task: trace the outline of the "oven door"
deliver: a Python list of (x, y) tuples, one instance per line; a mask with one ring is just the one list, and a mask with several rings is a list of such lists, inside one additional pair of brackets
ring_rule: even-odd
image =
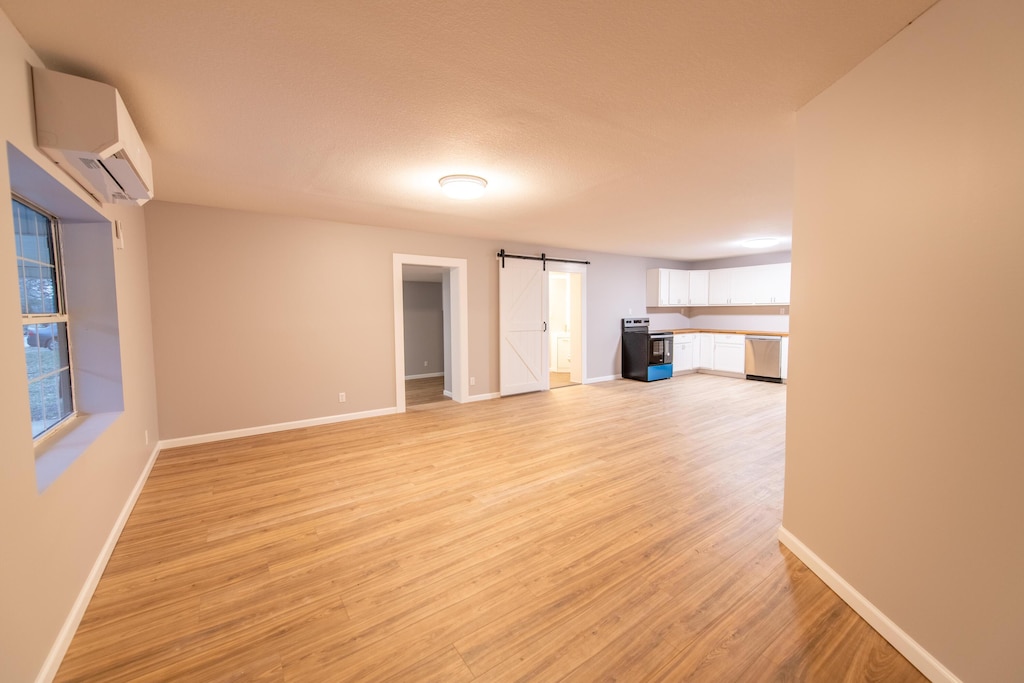
[(648, 365), (666, 365), (672, 363), (672, 355), (674, 340), (674, 335), (670, 334), (649, 334)]

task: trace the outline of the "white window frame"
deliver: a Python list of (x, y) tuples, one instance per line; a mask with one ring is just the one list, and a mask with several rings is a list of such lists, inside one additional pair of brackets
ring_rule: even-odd
[[(51, 212), (12, 192), (12, 200), (46, 217), (49, 223), (54, 262), (55, 280), (56, 313), (22, 313), (22, 326), (37, 324), (51, 324), (63, 323), (65, 327), (65, 341), (67, 345), (68, 365), (59, 367), (45, 375), (27, 380), (29, 386), (60, 374), (66, 368), (69, 376), (70, 390), (70, 412), (32, 438), (36, 444), (61, 431), (61, 427), (68, 425), (77, 417), (75, 378), (71, 340), (71, 325), (67, 309), (66, 291), (61, 233), (62, 227), (60, 220)], [(21, 256), (16, 256), (18, 262), (31, 261)]]

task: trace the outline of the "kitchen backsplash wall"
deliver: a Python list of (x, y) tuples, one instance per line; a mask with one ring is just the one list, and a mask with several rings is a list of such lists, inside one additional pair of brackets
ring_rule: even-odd
[(641, 317), (645, 316), (650, 318), (650, 330), (664, 330), (683, 329), (689, 327), (689, 323), (685, 315), (677, 309), (673, 312), (653, 312), (650, 308), (640, 314)]
[(683, 310), (682, 318), (686, 321), (685, 328), (720, 330), (744, 330), (789, 333), (789, 306), (750, 306), (746, 307), (691, 307)]

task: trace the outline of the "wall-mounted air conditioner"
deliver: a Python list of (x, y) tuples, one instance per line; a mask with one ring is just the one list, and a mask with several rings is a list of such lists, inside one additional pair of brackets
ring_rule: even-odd
[(39, 68), (33, 68), (33, 79), (37, 141), (38, 147), (102, 203), (143, 204), (153, 197), (152, 167), (150, 158), (117, 90), (109, 85), (83, 78)]

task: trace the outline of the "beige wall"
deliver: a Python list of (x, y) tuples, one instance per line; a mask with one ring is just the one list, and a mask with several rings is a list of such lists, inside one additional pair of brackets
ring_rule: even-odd
[(442, 283), (407, 281), (403, 281), (405, 373), (407, 377), (426, 374), (444, 373), (444, 332), (442, 290)]
[[(476, 379), (471, 396), (498, 392), (497, 250), (503, 247), (511, 253), (553, 254), (551, 249), (514, 244), (152, 201), (146, 205), (155, 350), (162, 439), (187, 437), (395, 407), (395, 388), (392, 254), (399, 253), (467, 259), (468, 265), (469, 315), (469, 374)], [(618, 373), (619, 319), (644, 313), (646, 268), (661, 265), (678, 265), (649, 259), (561, 250), (560, 257), (588, 259), (588, 377), (606, 377)], [(337, 402), (339, 391), (348, 394), (345, 405)]]
[(1024, 681), (1024, 455), (1024, 307), (1024, 87), (1024, 5), (1018, 0), (943, 0), (894, 39), (800, 111), (798, 119), (790, 373), (784, 527), (963, 681)]
[[(37, 676), (146, 463), (158, 436), (152, 359), (145, 227), (141, 208), (101, 210), (108, 218), (122, 220), (127, 232), (126, 250), (114, 253), (122, 372), (124, 380), (124, 413), (44, 493), (38, 493), (31, 435), (12, 223), (8, 202), (0, 212), (0, 375), (0, 433), (4, 442), (0, 462), (0, 603), (0, 680), (31, 681)], [(8, 142), (68, 187), (77, 186), (34, 148), (29, 64), (41, 64), (6, 18), (0, 13), (0, 155), (5, 155)], [(0, 194), (6, 196), (10, 189), (7, 159), (0, 160)], [(146, 447), (143, 434), (148, 428), (152, 441)]]

